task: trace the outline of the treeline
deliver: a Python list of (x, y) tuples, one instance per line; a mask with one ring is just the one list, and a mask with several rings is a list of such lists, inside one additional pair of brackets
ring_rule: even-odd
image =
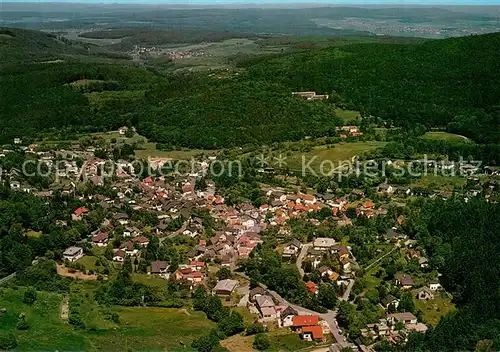
[(337, 104), (351, 109), (362, 110), (369, 114), (380, 117), (401, 126), (418, 123), (428, 126), (448, 126), (449, 130), (464, 134), (480, 142), (486, 143), (497, 142), (500, 138), (498, 128), (500, 113), (500, 61), (496, 59), (497, 49), (500, 45), (500, 33), (427, 42), (415, 45), (395, 44), (358, 44), (293, 55), (270, 60), (249, 67), (249, 77), (256, 80), (267, 79), (284, 85), (293, 90), (314, 90), (318, 92), (331, 94), (331, 100)]

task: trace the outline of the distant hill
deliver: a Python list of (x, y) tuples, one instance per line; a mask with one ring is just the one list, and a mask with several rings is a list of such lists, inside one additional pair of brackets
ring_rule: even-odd
[(113, 58), (126, 58), (125, 56), (110, 52), (91, 44), (68, 40), (64, 38), (60, 38), (53, 34), (36, 31), (13, 28), (0, 27), (0, 66), (17, 65), (21, 63), (38, 63), (66, 59), (71, 59), (75, 57), (94, 56), (99, 56)]

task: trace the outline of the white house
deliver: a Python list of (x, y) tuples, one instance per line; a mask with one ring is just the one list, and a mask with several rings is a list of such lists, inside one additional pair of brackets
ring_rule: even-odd
[(71, 246), (73, 247), (68, 247), (63, 253), (63, 257), (64, 259), (69, 261), (72, 262), (76, 261), (83, 257), (83, 250), (81, 247), (77, 247)]

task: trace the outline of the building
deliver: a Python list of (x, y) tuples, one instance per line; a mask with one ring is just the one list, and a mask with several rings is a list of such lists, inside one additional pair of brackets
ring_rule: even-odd
[(73, 247), (68, 247), (63, 253), (63, 257), (64, 259), (69, 261), (72, 262), (76, 261), (83, 257), (83, 250), (81, 247), (77, 247), (71, 246)]
[(414, 295), (416, 299), (421, 300), (430, 300), (434, 299), (434, 295), (432, 291), (428, 287), (424, 286), (414, 291)]
[(126, 254), (124, 250), (120, 249), (115, 252), (113, 257), (113, 261), (119, 262), (123, 262), (126, 256)]
[(412, 313), (408, 312), (405, 312), (401, 313), (397, 313), (389, 314), (387, 320), (394, 324), (397, 322), (401, 322), (405, 324), (417, 324), (417, 319)]
[(92, 243), (94, 246), (103, 247), (107, 246), (108, 242), (108, 234), (106, 233), (102, 233), (95, 235), (92, 239)]
[(300, 332), (304, 327), (318, 325), (319, 321), (319, 317), (316, 315), (297, 315), (292, 318), (292, 323), (293, 329)]
[(151, 274), (159, 275), (162, 276), (166, 276), (168, 266), (166, 261), (153, 261), (151, 264)]
[(293, 326), (293, 317), (298, 316), (298, 312), (293, 308), (289, 306), (287, 308), (280, 312), (280, 322), (282, 327), (288, 327)]
[(429, 289), (432, 291), (436, 291), (441, 289), (442, 287), (440, 283), (436, 280), (432, 281), (430, 281), (429, 285)]
[(396, 285), (400, 286), (401, 288), (405, 290), (410, 289), (414, 286), (413, 279), (408, 275), (400, 273), (397, 273), (395, 276)]
[(302, 339), (303, 339), (307, 341), (321, 341), (324, 339), (323, 330), (321, 326), (317, 325), (315, 326), (305, 326), (302, 330), (302, 335), (301, 333)]
[(334, 247), (336, 242), (335, 239), (331, 238), (327, 238), (317, 237), (319, 238), (315, 238), (313, 243), (313, 247), (315, 250), (326, 251), (332, 250), (332, 247)]
[(221, 296), (230, 296), (238, 285), (239, 283), (238, 281), (229, 279), (218, 281), (215, 287), (213, 288), (212, 293)]

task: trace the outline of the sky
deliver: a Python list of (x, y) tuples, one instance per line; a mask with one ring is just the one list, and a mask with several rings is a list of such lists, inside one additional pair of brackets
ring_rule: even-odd
[(309, 3), (314, 4), (326, 4), (336, 5), (340, 4), (351, 5), (373, 5), (375, 4), (388, 5), (386, 4), (403, 6), (408, 5), (472, 5), (476, 6), (485, 5), (500, 5), (500, 0), (409, 0), (75, 0), (0, 0), (0, 4), (10, 2), (21, 3), (25, 2), (36, 3), (42, 3), (46, 2), (57, 3), (104, 4), (111, 4), (115, 3), (122, 4), (146, 4), (167, 5), (171, 4), (194, 5), (204, 4), (209, 5), (240, 4), (270, 5), (275, 4), (305, 4)]

